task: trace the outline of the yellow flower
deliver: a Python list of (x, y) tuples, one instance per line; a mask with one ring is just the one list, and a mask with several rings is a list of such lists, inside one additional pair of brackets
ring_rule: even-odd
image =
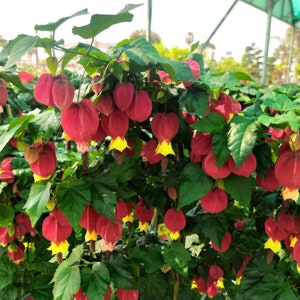
[(179, 231), (175, 231), (177, 232), (170, 232), (170, 238), (173, 240), (177, 240), (180, 236), (180, 235)]
[(284, 200), (291, 200), (289, 199), (296, 201), (298, 200), (299, 196), (299, 190), (297, 189), (290, 189), (287, 187), (282, 187), (281, 192), (281, 194)]
[(172, 147), (171, 142), (169, 142), (165, 140), (163, 140), (160, 144), (159, 142), (155, 150), (156, 155), (157, 154), (162, 154), (163, 156), (167, 156), (169, 154), (175, 155), (175, 153)]
[(111, 139), (109, 146), (109, 150), (115, 149), (121, 152), (127, 148), (129, 148), (128, 144), (127, 143), (126, 139), (119, 136), (113, 139)]
[(281, 249), (281, 245), (280, 241), (277, 240), (275, 241), (274, 242), (272, 238), (270, 238), (265, 242), (264, 249), (271, 249), (274, 253), (278, 253)]
[(142, 231), (147, 232), (149, 227), (149, 223), (147, 222), (141, 223), (143, 222), (139, 221), (139, 226), (138, 227), (140, 231)]
[(224, 289), (224, 277), (220, 277), (217, 282), (217, 286), (222, 289)]
[(294, 247), (298, 239), (296, 239), (298, 238), (294, 236), (290, 236), (290, 247)]
[(97, 233), (94, 229), (92, 232), (87, 231), (85, 235), (85, 240), (86, 242), (91, 241), (97, 241), (98, 237)]
[(51, 242), (50, 248), (49, 246), (47, 249), (52, 251), (52, 255), (54, 255), (58, 253), (66, 253), (68, 252), (69, 244), (67, 240), (64, 241), (57, 244), (55, 242)]
[(134, 213), (132, 212), (126, 216), (123, 218), (122, 217), (122, 222), (125, 223), (129, 222), (132, 223), (133, 223), (134, 217)]

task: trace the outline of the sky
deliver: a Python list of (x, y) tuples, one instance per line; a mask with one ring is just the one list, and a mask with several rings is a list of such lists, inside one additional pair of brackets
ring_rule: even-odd
[[(92, 14), (116, 14), (127, 4), (143, 4), (131, 11), (134, 16), (132, 21), (115, 25), (100, 33), (97, 37), (97, 41), (107, 43), (115, 43), (129, 37), (132, 32), (138, 29), (147, 29), (148, 0), (52, 0), (48, 1), (38, 0), (8, 0), (1, 4), (0, 35), (7, 40), (13, 39), (19, 34), (35, 35), (34, 26), (54, 22), (63, 17), (67, 17), (83, 9), (87, 9), (90, 14), (70, 19), (59, 28), (56, 34), (56, 39), (63, 38), (66, 42), (70, 41), (83, 42), (80, 37), (72, 34), (72, 26), (84, 26), (89, 23)], [(181, 47), (187, 47), (185, 40), (187, 32), (192, 32), (194, 36), (194, 42), (205, 43), (231, 6), (235, 0), (152, 0), (152, 16), (151, 29), (160, 35), (164, 45), (169, 48), (176, 46)], [(265, 45), (267, 14), (239, 0), (233, 9), (213, 36), (210, 42), (216, 46), (215, 57), (218, 59), (230, 52), (236, 60), (240, 60), (245, 48), (253, 43), (259, 48), (263, 50)], [(269, 56), (285, 35), (288, 25), (272, 17), (271, 35)], [(38, 33), (40, 37), (46, 33)]]

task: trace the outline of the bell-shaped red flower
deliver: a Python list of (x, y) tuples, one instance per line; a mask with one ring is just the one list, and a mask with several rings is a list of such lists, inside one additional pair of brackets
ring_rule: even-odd
[(118, 300), (138, 300), (139, 298), (139, 291), (137, 290), (126, 290), (121, 288), (117, 288), (117, 294)]
[(85, 240), (88, 241), (92, 240), (95, 241), (97, 240), (97, 232), (96, 227), (97, 221), (100, 215), (93, 207), (91, 204), (88, 204), (86, 205), (79, 223), (81, 227), (83, 227), (87, 231), (85, 236)]
[(55, 78), (52, 74), (44, 73), (37, 79), (36, 84), (34, 88), (34, 97), (36, 101), (47, 106), (51, 107), (55, 107), (55, 104), (53, 100), (52, 92), (52, 88)]
[(180, 235), (180, 231), (185, 227), (186, 223), (186, 219), (184, 213), (183, 214), (182, 210), (176, 210), (175, 208), (171, 208), (167, 210), (164, 217), (164, 223), (166, 227), (170, 230), (170, 235), (171, 239), (176, 240), (178, 239)]
[(179, 127), (179, 123), (177, 115), (173, 111), (168, 113), (156, 113), (153, 117), (151, 124), (152, 133), (158, 140), (158, 145), (156, 149), (156, 153), (166, 156), (170, 154), (176, 155), (174, 151), (171, 144), (171, 140), (174, 138), (178, 131)]
[(0, 78), (0, 112), (2, 112), (3, 111), (2, 106), (4, 106), (8, 100), (8, 92), (6, 88), (6, 83), (4, 79)]
[(220, 247), (215, 244), (216, 243), (211, 242), (213, 249), (219, 252), (226, 252), (229, 248), (231, 244), (232, 240), (232, 236), (230, 232), (228, 230), (224, 235), (222, 239)]
[(228, 165), (231, 171), (235, 174), (240, 176), (249, 177), (256, 169), (257, 163), (255, 155), (252, 153), (250, 153), (245, 159), (239, 168), (237, 168), (232, 156), (229, 157), (228, 161)]
[(72, 295), (74, 300), (88, 300), (88, 296), (84, 293), (82, 289), (80, 288), (76, 293)]
[(265, 231), (269, 238), (270, 236), (274, 242), (277, 241), (281, 241), (285, 239), (289, 234), (289, 232), (286, 232), (284, 228), (275, 220), (271, 217), (270, 217), (265, 220)]
[(272, 166), (268, 168), (265, 178), (262, 176), (258, 174), (256, 176), (256, 181), (259, 186), (265, 191), (275, 191), (280, 185), (275, 175), (275, 168)]
[(100, 97), (95, 107), (96, 107), (97, 111), (104, 115), (108, 116), (114, 111), (115, 107), (115, 106), (112, 95), (111, 96), (110, 92), (104, 92)]
[(231, 172), (231, 170), (229, 167), (227, 162), (225, 162), (222, 166), (218, 167), (217, 164), (215, 155), (212, 151), (203, 157), (202, 162), (202, 167), (204, 172), (208, 175), (216, 179), (220, 179), (228, 177)]
[(66, 107), (62, 110), (61, 117), (61, 123), (63, 128), (65, 132), (72, 140), (76, 142), (77, 146), (77, 151), (82, 153), (90, 151), (90, 142), (93, 136), (96, 132), (98, 128), (99, 122), (99, 117), (96, 109), (90, 99), (84, 99), (79, 102), (73, 102), (70, 106)]
[(221, 92), (218, 99), (216, 100), (212, 98), (210, 98), (210, 111), (212, 112), (216, 112), (223, 116), (226, 120), (229, 120), (232, 116), (234, 114), (241, 112), (242, 108), (241, 104), (236, 100), (226, 94)]
[(38, 151), (38, 159), (34, 161), (34, 162), (30, 164), (30, 168), (34, 174), (45, 178), (53, 174), (57, 168), (56, 147), (54, 143), (55, 142), (49, 141), (48, 143), (44, 144), (42, 142), (38, 142), (34, 144)]
[(139, 90), (141, 91), (136, 91), (134, 97), (130, 106), (126, 111), (127, 116), (133, 121), (142, 122), (146, 120), (150, 117), (152, 110), (152, 101), (150, 97), (146, 91), (144, 90)]
[(44, 237), (48, 240), (57, 244), (63, 242), (71, 235), (72, 231), (72, 226), (64, 214), (60, 209), (56, 208), (51, 212), (49, 214), (44, 220), (42, 226), (42, 233)]
[(139, 221), (139, 229), (146, 232), (148, 230), (149, 224), (149, 223), (153, 217), (154, 213), (154, 208), (153, 206), (147, 207), (143, 204), (143, 200), (141, 197), (140, 199), (136, 205), (135, 208), (135, 215)]
[(154, 164), (159, 162), (162, 160), (163, 156), (164, 155), (158, 154), (155, 151), (158, 145), (158, 144), (157, 140), (153, 139), (150, 139), (147, 143), (142, 145), (142, 149), (140, 155), (144, 160), (150, 164)]
[(28, 72), (24, 70), (20, 71), (18, 74), (19, 80), (23, 83), (28, 83), (32, 82), (32, 81), (34, 78), (34, 74)]
[(194, 133), (192, 137), (191, 144), (191, 150), (193, 154), (198, 155), (205, 155), (212, 151), (212, 135), (208, 133)]
[(227, 195), (222, 189), (218, 188), (212, 188), (208, 193), (201, 197), (200, 202), (202, 209), (210, 213), (217, 213), (221, 212), (226, 209), (226, 208), (228, 204), (228, 197)]
[(6, 182), (8, 183), (12, 183), (14, 180), (14, 176), (13, 169), (11, 166), (11, 162), (13, 158), (12, 157), (8, 157), (3, 160), (0, 165), (0, 181)]
[(125, 112), (120, 111), (119, 109), (115, 109), (109, 116), (108, 119), (107, 130), (109, 135), (111, 136), (111, 140), (109, 146), (109, 150), (115, 149), (121, 152), (128, 147), (127, 140), (126, 142), (125, 136), (128, 130), (129, 126), (129, 119)]
[(132, 222), (133, 220), (132, 212), (133, 206), (132, 204), (124, 201), (123, 199), (119, 198), (117, 202), (115, 213), (116, 219), (119, 221)]
[(92, 91), (96, 94), (98, 94), (102, 91), (104, 86), (104, 82), (102, 80), (101, 82), (101, 77), (98, 75), (94, 75), (92, 78), (91, 83), (91, 87)]
[(97, 143), (98, 143), (105, 139), (107, 135), (105, 131), (103, 129), (101, 121), (101, 118), (99, 118), (99, 122), (97, 130), (95, 134), (93, 136), (92, 134), (91, 140)]
[(63, 75), (58, 75), (54, 81), (52, 87), (52, 93), (53, 101), (56, 107), (60, 109), (62, 109), (72, 104), (75, 92), (74, 87), (67, 77)]
[(11, 242), (14, 238), (14, 234), (12, 233), (11, 235), (10, 231), (11, 231), (9, 227), (10, 226), (6, 226), (4, 227), (0, 227), (0, 243), (4, 246)]
[(24, 255), (25, 247), (23, 243), (19, 241), (15, 241), (17, 242), (14, 242), (8, 246), (8, 250), (7, 253), (10, 258), (11, 259), (17, 264), (18, 264), (23, 261), (24, 257)]
[[(194, 60), (190, 59), (188, 60), (184, 60), (184, 62), (186, 62), (189, 66), (193, 75), (196, 78), (194, 79), (199, 79), (201, 71), (200, 73), (200, 66), (198, 62)], [(193, 85), (193, 82), (186, 82), (184, 81), (183, 83), (185, 87), (189, 87), (189, 86)]]
[(14, 236), (15, 238), (19, 238), (23, 237), (26, 233), (30, 233), (32, 237), (36, 235), (36, 229), (33, 227), (32, 226), (29, 216), (21, 212), (20, 212), (16, 214), (15, 219), (14, 232)]
[(133, 100), (135, 93), (135, 88), (132, 82), (118, 82), (115, 86), (113, 92), (113, 99), (115, 104), (120, 111), (126, 111), (130, 106)]

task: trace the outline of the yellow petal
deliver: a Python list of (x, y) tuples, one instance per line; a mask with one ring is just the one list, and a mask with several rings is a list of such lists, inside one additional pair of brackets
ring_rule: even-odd
[(138, 227), (140, 231), (142, 231), (147, 232), (149, 227), (149, 223), (148, 222), (142, 223), (140, 220), (139, 222), (139, 226)]
[(125, 223), (129, 222), (132, 223), (133, 223), (134, 217), (134, 213), (132, 212), (126, 216), (123, 218), (122, 217), (122, 222)]
[(275, 253), (279, 252), (281, 249), (281, 245), (280, 241), (277, 240), (275, 241), (274, 242), (272, 238), (270, 238), (265, 242), (264, 249), (270, 249)]
[(297, 189), (290, 189), (287, 187), (282, 187), (281, 192), (281, 194), (284, 200), (291, 200), (289, 199), (296, 201), (298, 200), (299, 196), (299, 190)]
[(297, 265), (297, 272), (300, 273), (300, 264), (298, 262)]
[(69, 136), (69, 135), (64, 132), (63, 131), (62, 136), (67, 142), (72, 140)]
[(53, 211), (56, 205), (56, 203), (54, 199), (55, 198), (50, 198), (47, 203), (46, 206), (49, 211)]
[(54, 255), (58, 253), (66, 253), (68, 252), (69, 244), (67, 240), (66, 240), (58, 244), (54, 243), (56, 242), (51, 242), (50, 248), (49, 246), (47, 249), (52, 251), (52, 255)]
[(222, 277), (220, 277), (217, 282), (217, 286), (222, 289), (224, 289), (224, 278)]
[(34, 176), (34, 180), (35, 182), (49, 179), (51, 176), (50, 174), (48, 177), (42, 177), (36, 174), (32, 175)]
[(169, 154), (175, 155), (175, 153), (172, 147), (171, 142), (166, 142), (168, 141), (164, 140), (160, 143), (159, 142), (155, 150), (156, 155), (157, 154), (162, 154), (163, 156), (167, 156)]
[(109, 150), (115, 149), (121, 152), (127, 148), (129, 148), (128, 144), (127, 143), (126, 139), (119, 136), (113, 139), (111, 139), (109, 146)]
[(178, 231), (174, 232), (170, 232), (170, 238), (173, 240), (177, 240), (180, 236), (180, 232)]
[(290, 247), (294, 247), (298, 239), (296, 239), (298, 238), (294, 236), (290, 236)]
[(97, 233), (94, 229), (92, 232), (87, 231), (85, 235), (85, 240), (86, 242), (91, 241), (97, 241), (98, 237)]

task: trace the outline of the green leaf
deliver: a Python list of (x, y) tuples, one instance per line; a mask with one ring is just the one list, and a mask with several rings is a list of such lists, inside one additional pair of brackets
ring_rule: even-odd
[(297, 131), (300, 127), (300, 117), (296, 112), (292, 111), (288, 111), (287, 113), (281, 114), (276, 114), (275, 116), (261, 115), (259, 116), (258, 121), (260, 123), (268, 127), (272, 125), (277, 125), (281, 127), (282, 128), (286, 128), (284, 127), (289, 126), (295, 131)]
[(231, 174), (231, 175), (224, 179), (224, 182), (225, 190), (233, 199), (238, 201), (240, 205), (242, 205), (246, 208), (248, 208), (250, 203), (252, 192), (253, 186), (254, 188), (255, 183), (254, 179), (252, 177), (248, 177), (238, 176), (234, 174)]
[(39, 181), (37, 182), (32, 184), (30, 190), (29, 196), (24, 207), (30, 218), (32, 225), (33, 227), (44, 212), (49, 211), (46, 207), (47, 203), (50, 198), (50, 194), (51, 184), (50, 182)]
[(210, 113), (199, 120), (194, 124), (190, 126), (198, 131), (196, 132), (209, 133), (214, 133), (218, 132), (228, 125), (226, 119), (219, 114), (214, 112), (212, 112)]
[(91, 19), (89, 24), (84, 26), (78, 27), (74, 26), (72, 30), (73, 34), (78, 35), (84, 39), (88, 39), (96, 37), (98, 34), (107, 29), (113, 25), (124, 22), (131, 22), (133, 18), (133, 15), (128, 12), (124, 12), (114, 15), (104, 15), (96, 14), (92, 15)]
[(257, 124), (251, 119), (246, 118), (242, 116), (235, 116), (230, 125), (230, 129), (228, 133), (228, 147), (230, 151), (237, 168), (239, 168), (243, 162), (246, 158), (252, 151), (256, 142), (257, 136)]
[(179, 209), (194, 202), (199, 200), (202, 195), (206, 194), (210, 190), (212, 183), (212, 179), (204, 173), (199, 163), (189, 163), (184, 168), (180, 177), (179, 198), (178, 205), (178, 209)]
[(95, 175), (93, 178), (92, 176), (86, 179), (86, 181), (89, 185), (90, 190), (93, 196), (93, 207), (101, 214), (111, 220), (115, 221), (115, 209), (117, 201), (117, 197), (116, 193), (117, 185), (116, 181), (114, 177), (111, 173), (102, 173), (99, 175)]
[(112, 257), (110, 261), (110, 269), (111, 281), (114, 285), (123, 289), (136, 289), (135, 282), (134, 284), (133, 271), (132, 266), (129, 260), (122, 256), (118, 254)]
[[(127, 182), (133, 178), (138, 167), (139, 166), (137, 160), (134, 158), (128, 157), (130, 158), (124, 157), (123, 156), (122, 163), (123, 164), (118, 164), (115, 160), (113, 163), (109, 164), (109, 168), (111, 172), (111, 173), (115, 178), (117, 181), (122, 183)], [(112, 179), (108, 180), (111, 181)]]
[(60, 114), (55, 112), (55, 110), (51, 108), (42, 112), (36, 116), (29, 122), (28, 127), (33, 139), (38, 140), (41, 136), (45, 139), (49, 138), (57, 131), (61, 124), (60, 118)]
[(214, 134), (213, 133), (212, 140), (212, 148), (215, 155), (217, 168), (218, 167), (221, 167), (228, 159), (230, 155), (230, 150), (228, 149), (227, 140), (227, 130), (221, 130), (221, 131)]
[(10, 286), (6, 286), (2, 291), (1, 289), (0, 300), (17, 300), (19, 299), (18, 296), (19, 293), (17, 288), (15, 287), (17, 286), (9, 285)]
[(34, 278), (30, 281), (31, 293), (34, 298), (34, 299), (47, 300), (52, 298), (52, 296), (53, 284), (49, 284), (52, 278), (52, 274), (38, 274), (33, 277)]
[(175, 269), (178, 273), (185, 277), (187, 277), (188, 273), (188, 264), (191, 258), (188, 250), (184, 248), (183, 244), (178, 242), (172, 242), (170, 248), (168, 248), (164, 251), (163, 255), (167, 264), (171, 267)]
[(58, 204), (59, 204), (61, 209), (68, 219), (75, 231), (77, 231), (79, 227), (79, 223), (86, 204), (91, 203), (91, 193), (88, 184), (82, 180), (76, 179), (74, 180), (66, 180), (58, 186), (56, 195)]
[(208, 94), (202, 91), (192, 91), (194, 92), (189, 92), (182, 95), (179, 100), (179, 104), (181, 108), (185, 108), (189, 113), (193, 114), (197, 114), (201, 116), (204, 116), (207, 111), (208, 105)]
[(81, 274), (82, 284), (81, 284), (83, 289), (88, 297), (89, 300), (96, 300), (101, 299), (100, 296), (105, 296), (107, 289), (108, 284), (109, 286), (110, 280), (110, 274), (108, 269), (106, 265), (102, 262), (96, 262), (95, 264), (94, 262), (92, 269), (88, 268), (83, 269)]
[(56, 300), (70, 300), (72, 294), (76, 293), (80, 287), (80, 272), (79, 267), (78, 265), (72, 266), (69, 265), (67, 261), (63, 261), (58, 267), (51, 282), (52, 283), (54, 283), (53, 294), (53, 299)]
[(24, 35), (16, 41), (13, 46), (8, 57), (8, 59), (4, 67), (6, 69), (8, 69), (20, 61), (20, 59), (34, 47), (36, 42), (38, 39), (38, 37)]
[(21, 130), (27, 126), (29, 121), (33, 118), (33, 115), (25, 115), (27, 116), (22, 116), (12, 120), (13, 121), (10, 121), (9, 125), (1, 125), (0, 128), (0, 151), (4, 150), (3, 149), (13, 136), (20, 130)]
[(145, 248), (142, 248), (136, 247), (130, 250), (128, 254), (130, 260), (131, 260), (140, 264), (142, 263), (145, 267), (147, 273), (153, 273), (159, 270), (160, 270), (164, 263), (164, 259), (161, 253), (161, 249), (159, 245), (150, 245)]
[(14, 218), (15, 212), (14, 214), (14, 209), (12, 207), (1, 203), (0, 206), (0, 227), (4, 227), (9, 225), (12, 224)]
[(205, 214), (201, 219), (201, 223), (200, 221), (201, 228), (206, 237), (208, 237), (215, 244), (219, 247), (221, 246), (221, 243), (224, 235), (227, 231), (228, 229), (228, 225), (227, 220), (225, 216), (221, 214)]
[(53, 22), (43, 25), (35, 25), (34, 29), (37, 31), (48, 31), (53, 32), (61, 25), (70, 19), (75, 17), (83, 15), (88, 14), (88, 10), (87, 9), (83, 9), (83, 10), (77, 12), (70, 16), (66, 17), (64, 17), (55, 22)]
[(68, 262), (70, 266), (71, 266), (79, 261), (80, 261), (81, 257), (83, 253), (83, 244), (80, 244), (73, 248), (71, 253), (67, 259)]
[(0, 290), (13, 283), (15, 274), (17, 271), (17, 266), (7, 257), (9, 256), (3, 256), (1, 257), (0, 258)]

